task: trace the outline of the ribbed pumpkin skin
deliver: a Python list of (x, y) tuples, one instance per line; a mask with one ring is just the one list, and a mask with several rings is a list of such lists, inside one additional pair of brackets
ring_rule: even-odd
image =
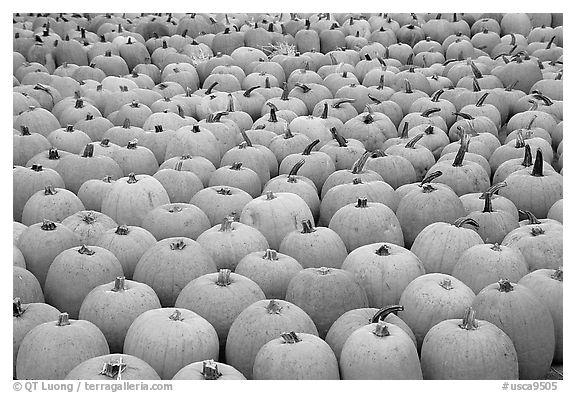
[(304, 269), (294, 276), (288, 285), (285, 299), (303, 309), (313, 319), (321, 339), (325, 337), (331, 325), (345, 312), (349, 310), (368, 306), (368, 299), (364, 290), (355, 280), (353, 275), (349, 272), (341, 269), (324, 268), (312, 268)]
[(210, 273), (194, 279), (183, 288), (175, 302), (175, 307), (188, 309), (195, 312), (204, 318), (214, 327), (218, 334), (219, 342), (222, 348), (225, 344), (229, 329), (236, 317), (247, 307), (257, 301), (265, 299), (265, 295), (258, 285), (250, 279), (235, 273), (229, 273), (229, 283), (221, 285), (219, 278), (219, 273)]
[(260, 231), (267, 239), (270, 248), (277, 250), (282, 240), (286, 234), (294, 230), (298, 229), (298, 224), (305, 220), (313, 221), (314, 219), (309, 207), (303, 199), (297, 195), (289, 193), (269, 193), (254, 199), (246, 204), (243, 209), (240, 216), (240, 222), (254, 227)]
[(303, 268), (319, 268), (323, 266), (335, 268), (341, 268), (343, 262), (346, 258), (348, 254), (344, 243), (337, 233), (330, 229), (325, 227), (315, 227), (310, 233), (303, 230), (296, 230), (289, 233), (284, 237), (279, 247), (279, 251), (294, 258), (301, 264)]
[(400, 246), (404, 246), (404, 237), (400, 223), (397, 218), (392, 209), (382, 203), (372, 202), (363, 207), (358, 203), (351, 203), (344, 206), (335, 213), (330, 220), (329, 228), (333, 230), (341, 237), (345, 244), (348, 252), (351, 252), (359, 247), (376, 242), (389, 242)]
[(19, 350), (16, 365), (17, 378), (22, 380), (32, 379), (62, 380), (75, 366), (88, 359), (98, 356), (109, 354), (109, 349), (105, 338), (101, 331), (93, 324), (87, 321), (77, 320), (70, 320), (70, 325), (57, 326), (57, 321), (46, 322), (35, 327), (24, 337)]
[[(179, 370), (174, 376), (171, 380), (206, 380), (205, 376), (202, 374), (204, 361), (198, 361), (200, 362), (195, 362), (188, 365)], [(224, 363), (214, 362), (217, 366), (219, 371), (222, 375), (217, 380), (246, 380), (246, 378), (237, 370), (235, 368)]]
[(103, 233), (93, 244), (106, 249), (113, 253), (121, 263), (125, 278), (131, 280), (133, 275), (134, 270), (142, 254), (156, 243), (154, 236), (144, 229), (136, 226), (125, 226), (125, 228), (116, 228), (110, 229)]
[(56, 256), (66, 249), (80, 245), (80, 240), (78, 236), (67, 227), (59, 223), (53, 223), (54, 227), (40, 223), (29, 226), (19, 235), (18, 246), (26, 260), (27, 270), (33, 273), (38, 280), (41, 286), (44, 286), (45, 279), (50, 266)]
[(514, 282), (519, 280), (528, 273), (528, 267), (522, 255), (518, 250), (509, 247), (489, 244), (483, 244), (474, 246), (465, 251), (460, 257), (453, 270), (452, 275), (460, 280), (464, 283), (477, 294), (488, 285), (498, 281), (501, 277), (505, 277)]
[(86, 210), (75, 213), (62, 221), (62, 224), (70, 228), (72, 231), (78, 235), (82, 244), (91, 245), (95, 244), (100, 236), (107, 230), (117, 227), (117, 224), (109, 217), (102, 213), (97, 212), (95, 211)]
[(466, 215), (462, 203), (458, 197), (451, 189), (444, 187), (432, 185), (433, 190), (429, 192), (421, 188), (411, 191), (400, 200), (396, 211), (396, 215), (402, 227), (406, 247), (411, 247), (417, 235), (428, 225), (435, 222), (453, 222), (457, 219)]
[[(316, 335), (318, 331), (311, 318), (299, 307), (287, 301), (281, 300), (261, 300), (252, 304), (241, 312), (231, 325), (226, 342), (226, 360), (228, 364), (234, 367), (248, 379), (252, 379), (252, 370), (255, 358), (260, 348), (269, 341), (275, 338), (280, 334), (287, 331), (293, 331), (304, 332)], [(271, 308), (269, 302), (273, 302)]]
[(553, 320), (555, 331), (555, 347), (554, 362), (563, 362), (563, 273), (558, 277), (558, 271), (551, 269), (539, 269), (528, 274), (518, 281), (518, 284), (525, 286), (532, 290), (533, 294), (541, 300), (547, 307), (551, 314)]
[(413, 279), (426, 273), (424, 266), (417, 256), (404, 248), (391, 243), (375, 243), (360, 247), (351, 252), (342, 265), (342, 269), (351, 272), (357, 281), (364, 289), (368, 297), (370, 307), (382, 307), (393, 304), (397, 304), (404, 289)]
[(241, 259), (252, 252), (268, 249), (268, 243), (264, 235), (255, 228), (249, 226), (238, 222), (232, 222), (219, 224), (205, 231), (197, 238), (197, 242), (205, 248), (211, 255), (218, 269), (228, 269), (235, 271), (236, 267)]
[(518, 379), (518, 359), (512, 340), (500, 329), (492, 323), (480, 320), (476, 329), (468, 330), (461, 328), (462, 319), (450, 319), (441, 322), (434, 326), (426, 335), (422, 344), (421, 357), (421, 365), (424, 379), (447, 380), (514, 380)]
[(100, 374), (102, 370), (102, 365), (106, 363), (116, 363), (122, 360), (122, 363), (126, 364), (126, 368), (121, 374), (122, 380), (160, 380), (160, 377), (152, 367), (144, 361), (134, 356), (121, 353), (115, 353), (108, 355), (98, 356), (84, 361), (72, 369), (63, 379), (68, 380), (90, 380), (111, 381), (110, 377)]
[[(123, 352), (137, 357), (147, 362), (157, 372), (161, 379), (170, 379), (184, 366), (196, 361), (208, 359), (218, 359), (218, 337), (216, 331), (206, 320), (190, 310), (170, 308), (161, 308), (148, 311), (142, 314), (132, 323), (126, 335)], [(180, 312), (180, 320), (171, 319), (176, 310)]]
[(373, 333), (378, 324), (373, 323), (362, 327), (352, 333), (343, 346), (339, 361), (342, 379), (367, 380), (422, 380), (422, 373), (416, 348), (408, 335), (400, 327), (381, 321), (388, 329), (390, 336), (378, 337)]
[(465, 227), (457, 226), (451, 223), (437, 222), (428, 225), (417, 235), (410, 249), (423, 263), (427, 273), (438, 273), (451, 274), (454, 266), (463, 252), (475, 245), (483, 244), (483, 241), (475, 230)]
[(72, 318), (78, 319), (78, 314), (83, 300), (93, 288), (112, 281), (117, 277), (123, 276), (122, 266), (112, 252), (96, 246), (88, 247), (95, 254), (91, 255), (81, 253), (84, 247), (68, 249), (59, 254), (51, 265), (46, 277), (44, 291), (46, 298), (46, 302), (69, 313)]
[(477, 311), (477, 318), (488, 321), (500, 328), (511, 338), (518, 355), (519, 379), (543, 379), (548, 372), (554, 356), (555, 347), (554, 326), (550, 312), (542, 302), (528, 288), (518, 284), (511, 284), (513, 288), (510, 292), (499, 291), (500, 283), (495, 283), (486, 287), (477, 295), (472, 304), (472, 308)]
[(13, 376), (16, 377), (16, 363), (18, 351), (21, 343), (27, 333), (35, 327), (43, 323), (57, 320), (60, 313), (57, 309), (45, 303), (29, 303), (20, 305), (23, 312), (18, 315), (14, 314), (13, 317)]
[(134, 281), (143, 282), (152, 287), (157, 294), (163, 307), (172, 307), (182, 289), (192, 280), (205, 274), (216, 272), (217, 268), (212, 258), (206, 250), (194, 240), (186, 238), (168, 238), (158, 242), (143, 254), (135, 268), (133, 277)]
[(258, 284), (264, 293), (267, 299), (284, 299), (287, 287), (290, 281), (297, 273), (303, 269), (302, 265), (293, 257), (277, 252), (267, 252), (259, 251), (255, 251), (248, 254), (239, 261), (235, 272), (249, 278)]
[(95, 324), (105, 335), (112, 353), (121, 353), (123, 348), (124, 340), (129, 327), (134, 320), (145, 311), (162, 307), (155, 292), (148, 285), (129, 280), (124, 280), (123, 289), (115, 290), (115, 281), (98, 286), (88, 293), (81, 305), (79, 312), (79, 319), (89, 321)]
[[(341, 315), (331, 326), (324, 340), (329, 344), (339, 361), (342, 349), (346, 341), (351, 334), (358, 329), (366, 325), (370, 324), (372, 319), (379, 309), (375, 308), (357, 308), (359, 309), (350, 310)], [(396, 315), (392, 313), (387, 315), (384, 321), (388, 323), (393, 324), (401, 328), (411, 339), (416, 347), (416, 339), (412, 331), (404, 321)]]
[[(475, 296), (474, 292), (459, 280), (449, 275), (438, 273), (429, 273), (416, 278), (406, 287), (401, 296), (399, 303), (405, 307), (404, 311), (399, 312), (399, 317), (403, 319), (413, 332), (417, 340), (419, 350), (427, 332), (435, 325), (443, 320), (456, 318), (462, 315), (467, 307), (471, 306)], [(444, 285), (444, 280), (450, 280), (450, 285)]]
[(340, 380), (337, 360), (329, 345), (317, 336), (305, 333), (295, 333), (300, 341), (291, 344), (287, 343), (281, 338), (273, 339), (260, 348), (255, 359), (253, 369), (253, 379), (258, 380)]

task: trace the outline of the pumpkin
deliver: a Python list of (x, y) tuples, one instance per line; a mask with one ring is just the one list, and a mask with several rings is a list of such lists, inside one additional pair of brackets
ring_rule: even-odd
[(94, 357), (109, 354), (109, 349), (105, 338), (101, 331), (91, 322), (80, 320), (70, 320), (67, 313), (61, 313), (56, 321), (46, 322), (36, 326), (25, 336), (20, 345), (16, 363), (16, 374), (18, 379), (53, 379), (62, 380), (77, 364)]
[(549, 219), (553, 219), (557, 221), (562, 223), (563, 221), (563, 199), (560, 199), (554, 203), (549, 210), (547, 214), (547, 218)]
[(224, 165), (212, 172), (209, 179), (209, 186), (214, 187), (223, 186), (242, 190), (253, 198), (261, 195), (262, 187), (262, 183), (258, 174), (248, 166), (243, 166), (244, 162), (233, 162), (230, 166)]
[(404, 237), (398, 219), (391, 208), (381, 203), (372, 203), (368, 204), (367, 198), (360, 197), (356, 204), (352, 203), (346, 205), (339, 209), (331, 218), (329, 224), (329, 228), (335, 231), (343, 240), (349, 252), (361, 246), (379, 241), (389, 242), (398, 245), (403, 246), (404, 242)]
[(240, 214), (240, 222), (254, 227), (260, 231), (266, 238), (270, 247), (276, 250), (279, 246), (281, 241), (288, 232), (297, 229), (297, 224), (305, 220), (313, 220), (312, 214), (308, 206), (302, 198), (295, 194), (287, 193), (274, 193), (270, 191), (266, 194), (256, 198), (246, 204)]
[[(351, 309), (368, 306), (368, 301), (364, 289), (354, 280), (354, 276), (348, 272), (340, 269), (322, 267), (305, 269), (299, 272), (291, 279), (286, 291), (286, 300), (302, 308), (313, 320), (318, 330), (320, 337), (324, 337), (332, 323), (343, 313)], [(310, 287), (315, 289), (313, 293), (309, 292)], [(335, 288), (339, 288), (337, 292), (333, 292)]]
[(117, 277), (114, 281), (97, 286), (88, 293), (82, 302), (79, 312), (79, 319), (91, 322), (99, 328), (106, 338), (111, 352), (116, 353), (122, 353), (126, 333), (134, 320), (143, 312), (161, 307), (160, 302), (156, 294), (148, 285), (126, 279), (122, 277)]
[(384, 152), (389, 155), (397, 155), (406, 158), (412, 164), (416, 174), (416, 178), (421, 181), (425, 176), (430, 167), (434, 166), (435, 160), (433, 153), (427, 148), (424, 146), (416, 144), (424, 135), (420, 134), (412, 138), (404, 145), (401, 144), (389, 146)]
[(531, 290), (521, 284), (513, 284), (508, 280), (503, 279), (484, 288), (475, 298), (471, 307), (476, 310), (478, 318), (491, 322), (505, 332), (512, 340), (518, 356), (519, 379), (536, 379), (543, 378), (548, 372), (554, 356), (555, 348), (554, 326), (551, 314), (545, 304), (541, 302)]
[(12, 283), (13, 287), (13, 297), (17, 297), (28, 303), (44, 303), (44, 296), (40, 284), (34, 275), (23, 267), (13, 266), (13, 279)]
[(518, 250), (505, 246), (497, 244), (483, 244), (472, 246), (461, 255), (454, 267), (452, 275), (462, 281), (477, 294), (485, 287), (499, 280), (500, 277), (509, 277), (510, 280), (518, 281), (528, 273), (528, 266), (523, 256)]
[(40, 222), (44, 219), (54, 220), (59, 222), (78, 211), (85, 210), (84, 206), (78, 197), (73, 193), (65, 189), (59, 188), (55, 188), (50, 184), (42, 190), (35, 192), (27, 201), (22, 211), (22, 222), (28, 226)]
[(82, 244), (95, 244), (100, 236), (109, 229), (116, 228), (117, 224), (112, 219), (101, 213), (94, 211), (87, 210), (85, 211), (81, 211), (70, 216), (63, 220), (62, 224), (70, 228), (73, 232), (77, 234)]
[(329, 155), (334, 163), (336, 171), (344, 169), (351, 169), (356, 161), (360, 159), (365, 149), (363, 143), (355, 139), (347, 139), (338, 134), (338, 132), (334, 126), (330, 130), (333, 139), (324, 144), (319, 150)]
[(526, 275), (519, 280), (517, 283), (531, 289), (533, 294), (541, 300), (547, 307), (551, 313), (554, 325), (555, 347), (554, 362), (562, 362), (563, 356), (563, 288), (563, 270), (561, 266), (557, 270), (547, 269), (538, 269)]
[(379, 181), (383, 180), (379, 174), (373, 171), (365, 169), (365, 165), (370, 155), (370, 151), (365, 151), (362, 155), (353, 165), (351, 169), (341, 169), (330, 174), (326, 179), (322, 187), (320, 197), (324, 198), (327, 192), (333, 187), (337, 185), (349, 183), (350, 181), (357, 180), (366, 182)]
[(64, 182), (61, 176), (54, 170), (49, 168), (45, 168), (41, 165), (33, 164), (30, 168), (18, 167), (14, 168), (13, 173), (13, 218), (17, 221), (21, 221), (22, 211), (27, 201), (34, 193), (43, 189), (47, 186), (52, 185), (58, 188), (64, 188)]
[(127, 332), (124, 344), (123, 353), (137, 357), (145, 361), (157, 372), (161, 379), (170, 379), (185, 365), (201, 360), (218, 358), (218, 337), (214, 328), (203, 318), (190, 310), (175, 308), (158, 308), (144, 312), (134, 320)]
[(259, 300), (243, 310), (234, 321), (229, 330), (226, 343), (226, 362), (239, 371), (248, 379), (252, 379), (254, 362), (260, 348), (283, 332), (290, 331), (295, 331), (317, 335), (318, 331), (312, 319), (299, 307), (287, 301), (276, 299), (269, 300)]
[(45, 303), (25, 303), (23, 304), (21, 299), (17, 297), (13, 299), (13, 377), (16, 378), (16, 363), (18, 351), (21, 343), (27, 333), (35, 327), (43, 323), (57, 320), (60, 313), (57, 309)]
[(210, 223), (208, 218), (201, 209), (193, 205), (186, 203), (173, 203), (171, 204), (161, 205), (151, 210), (143, 217), (141, 226), (152, 234), (158, 240), (180, 236), (195, 240), (201, 233), (210, 228)]
[(18, 247), (17, 246), (15, 242), (13, 244), (13, 266), (16, 266), (21, 267), (25, 269), (26, 267), (25, 259), (22, 253)]
[(518, 379), (518, 357), (512, 341), (502, 330), (490, 322), (475, 319), (475, 311), (471, 308), (467, 308), (463, 319), (450, 319), (440, 322), (429, 330), (424, 339), (421, 355), (421, 365), (424, 379), (454, 380), (459, 379)]
[(121, 264), (111, 251), (96, 246), (82, 246), (68, 249), (60, 253), (54, 260), (47, 273), (44, 288), (47, 303), (51, 304), (61, 310), (68, 310), (71, 316), (77, 317), (83, 300), (90, 291), (97, 286), (112, 281), (116, 277), (123, 275)]
[(238, 215), (246, 204), (253, 199), (248, 193), (238, 188), (232, 187), (212, 186), (199, 191), (191, 198), (190, 203), (200, 208), (207, 216), (213, 226), (221, 223), (229, 215), (234, 214)]
[(21, 113), (17, 113), (13, 123), (13, 129), (21, 130), (23, 126), (27, 127), (30, 133), (38, 133), (45, 137), (46, 137), (53, 131), (61, 127), (56, 117), (49, 111), (43, 108), (37, 106), (29, 105)]
[[(524, 169), (514, 172), (507, 177), (505, 181), (510, 186), (500, 191), (501, 195), (511, 200), (519, 209), (531, 211), (537, 218), (544, 218), (550, 208), (557, 200), (562, 199), (562, 182), (563, 178), (557, 172), (543, 169), (543, 162), (542, 151), (538, 149), (532, 170), (528, 169)], [(541, 195), (546, 195), (546, 198), (542, 199)]]
[[(438, 273), (451, 274), (454, 266), (462, 254), (467, 250), (473, 246), (483, 244), (483, 240), (477, 233), (478, 224), (472, 219), (461, 217), (452, 223), (438, 222), (432, 223), (427, 226), (419, 233), (414, 241), (410, 250), (420, 259), (427, 273)], [(469, 224), (472, 228), (464, 226)]]
[(529, 221), (534, 223), (527, 225), (523, 225), (509, 232), (503, 240), (502, 245), (508, 246), (519, 250), (523, 254), (530, 271), (544, 268), (555, 269), (562, 265), (563, 253), (563, 247), (562, 226), (559, 224), (551, 223), (548, 227), (535, 218)]
[(146, 362), (132, 355), (114, 353), (114, 354), (98, 356), (84, 361), (77, 365), (68, 373), (64, 379), (69, 380), (99, 380), (103, 381), (124, 380), (160, 380), (159, 376), (153, 368)]
[(188, 365), (179, 370), (171, 380), (245, 380), (246, 378), (237, 370), (235, 368), (224, 363), (216, 362), (212, 360), (205, 360), (203, 361), (195, 362)]
[(31, 133), (26, 126), (22, 126), (20, 135), (15, 133), (13, 136), (13, 165), (23, 166), (34, 156), (39, 153), (50, 148), (51, 144), (46, 137), (37, 133)]
[(117, 180), (111, 188), (109, 192), (102, 202), (102, 212), (120, 224), (140, 226), (147, 213), (157, 207), (169, 203), (169, 197), (166, 191), (162, 186), (160, 182), (151, 176), (145, 174), (137, 175), (130, 173), (127, 177), (123, 177)]
[(396, 215), (403, 231), (405, 246), (411, 247), (417, 235), (428, 225), (435, 222), (452, 222), (465, 215), (463, 204), (458, 197), (450, 187), (439, 183), (431, 183), (440, 172), (436, 172), (423, 179), (419, 186), (414, 188), (401, 198), (396, 211)]
[(396, 304), (406, 286), (415, 278), (426, 273), (423, 263), (411, 252), (397, 245), (389, 243), (374, 243), (357, 248), (348, 255), (342, 265), (342, 269), (351, 272), (366, 292), (370, 307), (380, 308), (390, 304)]
[(292, 380), (340, 380), (337, 360), (329, 345), (317, 336), (307, 333), (296, 333), (293, 331), (281, 333), (280, 338), (273, 339), (261, 347), (256, 355), (253, 368), (253, 380), (281, 380), (285, 379)]
[(409, 335), (397, 326), (383, 321), (379, 321), (359, 328), (352, 333), (343, 345), (339, 361), (342, 379), (397, 379), (411, 379), (415, 380), (422, 379), (422, 372), (416, 349)]
[(247, 307), (257, 301), (265, 299), (265, 295), (258, 285), (250, 279), (239, 274), (231, 273), (230, 269), (220, 269), (218, 273), (210, 273), (199, 277), (191, 281), (183, 288), (175, 302), (175, 307), (190, 310), (205, 318), (216, 330), (221, 348), (224, 348), (230, 327), (237, 316)]
[(173, 305), (178, 295), (184, 286), (193, 279), (205, 274), (215, 272), (216, 266), (210, 254), (194, 240), (186, 238), (167, 238), (158, 242), (141, 255), (134, 271), (133, 280), (149, 284), (158, 295), (161, 303), (165, 308)]
[(184, 126), (176, 130), (174, 138), (169, 141), (166, 147), (166, 151), (165, 160), (183, 155), (200, 156), (207, 158), (215, 166), (220, 165), (220, 152), (217, 141), (213, 134), (208, 130), (197, 125), (191, 126)]
[(417, 277), (407, 285), (400, 297), (399, 304), (404, 305), (404, 310), (399, 313), (399, 317), (412, 329), (417, 341), (417, 347), (420, 352), (424, 338), (432, 327), (443, 320), (454, 318), (463, 313), (466, 308), (471, 306), (475, 295), (473, 291), (457, 278), (443, 273), (429, 273)]

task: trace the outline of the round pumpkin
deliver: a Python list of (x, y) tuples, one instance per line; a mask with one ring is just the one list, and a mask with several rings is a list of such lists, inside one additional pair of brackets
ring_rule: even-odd
[(76, 366), (68, 373), (64, 379), (69, 380), (98, 380), (103, 381), (126, 380), (160, 380), (159, 376), (153, 368), (146, 362), (134, 356), (120, 353), (112, 353), (114, 354), (98, 356), (84, 361)]
[(188, 365), (179, 370), (171, 380), (247, 380), (237, 369), (224, 363), (216, 362), (212, 360), (205, 360), (203, 361), (195, 362)]
[(218, 337), (214, 328), (203, 318), (190, 310), (175, 308), (159, 308), (144, 312), (134, 320), (127, 332), (124, 344), (123, 353), (137, 357), (145, 361), (157, 372), (161, 379), (170, 379), (185, 365), (201, 360), (218, 358)]
[(126, 279), (122, 277), (116, 277), (115, 281), (97, 286), (88, 293), (81, 304), (79, 312), (79, 319), (89, 321), (96, 325), (102, 332), (106, 338), (111, 352), (116, 353), (122, 353), (125, 336), (132, 322), (143, 312), (161, 307), (160, 302), (156, 294), (148, 285)]

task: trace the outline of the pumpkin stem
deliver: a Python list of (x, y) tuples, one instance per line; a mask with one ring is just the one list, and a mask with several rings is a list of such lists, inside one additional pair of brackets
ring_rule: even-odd
[(481, 107), (484, 103), (485, 100), (489, 94), (489, 92), (485, 92), (480, 98), (476, 104), (476, 107)]
[(55, 160), (60, 159), (59, 153), (57, 149), (53, 147), (51, 147), (48, 152), (48, 159), (51, 160)]
[(205, 380), (215, 380), (219, 379), (222, 375), (223, 374), (219, 372), (217, 363), (212, 360), (206, 360), (208, 361), (203, 361), (203, 365), (202, 374)]
[(543, 170), (543, 159), (542, 152), (540, 148), (539, 147), (536, 154), (536, 158), (534, 162), (534, 168), (533, 166), (532, 176), (540, 177), (544, 177)]
[(386, 244), (382, 244), (374, 253), (380, 256), (389, 256), (391, 248)]
[(440, 171), (436, 171), (427, 176), (421, 181), (420, 186), (421, 187), (422, 187), (426, 184), (428, 184), (438, 177), (442, 176), (442, 172)]
[(302, 225), (303, 229), (301, 233), (306, 234), (308, 233), (312, 233), (316, 231), (316, 229), (314, 229), (313, 225), (310, 220), (302, 220)]
[(451, 279), (447, 278), (444, 278), (439, 284), (441, 287), (447, 290), (449, 290), (453, 289), (452, 282), (451, 284)]
[(270, 108), (268, 123), (269, 122), (275, 123), (278, 122), (277, 115), (276, 116), (277, 107), (272, 103), (267, 103), (267, 104)]
[(240, 131), (245, 143), (246, 143), (246, 146), (251, 147), (253, 146), (251, 141), (247, 134), (246, 134), (245, 130), (241, 129)]
[(57, 321), (57, 326), (62, 327), (60, 326), (65, 326), (70, 325), (69, 316), (69, 314), (65, 312), (64, 312), (60, 314)]
[(365, 151), (361, 157), (355, 163), (352, 168), (352, 174), (359, 174), (363, 172), (364, 168), (365, 165), (367, 161), (371, 154), (371, 152), (367, 151)]
[(335, 127), (331, 127), (330, 131), (332, 135), (333, 139), (335, 139), (339, 145), (339, 147), (347, 147), (347, 141), (345, 138), (338, 134), (338, 133)]
[(474, 330), (478, 328), (478, 324), (476, 318), (475, 320), (475, 316), (476, 312), (471, 307), (467, 307), (465, 313), (464, 317), (461, 324), (460, 323), (459, 327), (466, 330)]
[(377, 323), (377, 324), (374, 331), (372, 333), (378, 337), (383, 337), (390, 336), (390, 332), (388, 330), (386, 323), (381, 320)]
[(283, 92), (280, 98), (283, 101), (288, 101), (289, 99), (288, 95), (289, 93), (288, 84), (287, 82), (283, 82)]
[(42, 165), (33, 164), (31, 168), (33, 171), (40, 172), (43, 170)]
[(433, 95), (431, 99), (432, 102), (439, 102), (439, 99), (440, 95), (444, 93), (444, 91), (445, 90), (441, 89), (437, 91), (436, 91)]
[(501, 246), (497, 243), (496, 243), (490, 248), (494, 251), (501, 252), (502, 250)]
[(323, 111), (320, 117), (321, 119), (325, 119), (328, 118), (328, 103), (326, 102), (325, 101)]
[(479, 226), (478, 222), (471, 218), (464, 217), (460, 217), (455, 221), (453, 225), (459, 228), (466, 224), (473, 226), (476, 230), (479, 229), (480, 225)]
[(531, 225), (538, 225), (542, 223), (538, 220), (538, 219), (532, 212), (525, 210), (518, 210), (520, 216), (526, 216), (528, 221), (528, 224)]
[(512, 285), (508, 279), (501, 279), (498, 281), (499, 287), (499, 291), (502, 292), (509, 292), (513, 290), (513, 286)]
[(282, 309), (282, 308), (278, 302), (276, 300), (272, 299), (269, 303), (266, 309), (269, 314), (280, 314)]
[(127, 289), (125, 286), (125, 277), (121, 276), (123, 277), (116, 277), (114, 285), (114, 287), (112, 290), (112, 291), (117, 292), (121, 292)]
[(267, 191), (266, 196), (266, 200), (272, 200), (276, 198), (276, 197), (272, 191), (270, 190), (271, 191)]
[(405, 85), (405, 92), (406, 94), (410, 94), (413, 93), (411, 84), (409, 80), (408, 79), (404, 79)]
[(13, 301), (13, 317), (20, 317), (26, 310), (22, 308), (21, 300), (19, 297), (15, 297)]
[(531, 235), (533, 236), (537, 236), (545, 234), (545, 232), (543, 228), (538, 226), (537, 227), (533, 227), (531, 230)]
[(390, 305), (382, 308), (376, 312), (372, 318), (371, 317), (370, 323), (377, 323), (384, 320), (388, 315), (392, 313), (396, 313), (404, 310), (404, 306), (400, 305)]
[(305, 160), (303, 159), (299, 161), (293, 166), (288, 175), (288, 182), (294, 183), (296, 180), (295, 175), (296, 177), (297, 173), (305, 163)]
[(366, 208), (368, 207), (367, 202), (367, 198), (365, 197), (359, 197), (357, 201), (357, 205), (354, 207), (361, 208)]
[(87, 144), (83, 152), (82, 157), (86, 158), (90, 158), (93, 157), (94, 150), (94, 146), (91, 144)]
[(89, 249), (86, 245), (82, 245), (78, 250), (78, 254), (79, 253), (83, 255), (87, 255), (90, 256), (95, 254), (95, 251), (91, 249)]
[(231, 275), (231, 270), (229, 269), (220, 269), (218, 273), (218, 277), (216, 283), (216, 285), (221, 286), (227, 286), (231, 284), (230, 273)]
[[(424, 133), (420, 133), (410, 140), (405, 146), (405, 148), (408, 148), (415, 149), (415, 146), (418, 141), (425, 135)], [(407, 127), (406, 125), (405, 127)]]
[(563, 267), (561, 266), (557, 268), (551, 276), (551, 278), (559, 281), (563, 281)]
[(49, 185), (45, 187), (44, 191), (44, 195), (55, 195), (57, 192), (54, 187), (53, 185)]
[(179, 239), (179, 240), (174, 242), (170, 244), (170, 249), (173, 250), (183, 250), (186, 246), (183, 239)]
[(287, 345), (288, 344), (294, 344), (300, 342), (301, 340), (294, 331), (289, 332), (291, 333), (287, 333), (285, 332), (281, 333), (281, 337)]
[(173, 321), (182, 321), (183, 319), (181, 315), (181, 311), (177, 309), (175, 309), (173, 313), (169, 316), (169, 319)]
[(373, 95), (368, 94), (368, 98), (374, 103), (376, 104), (380, 104), (382, 101), (377, 98), (372, 96)]
[(53, 222), (49, 220), (45, 219), (44, 218), (41, 227), (41, 229), (47, 231), (55, 230), (56, 228), (56, 224)]
[(453, 167), (461, 167), (463, 164), (465, 154), (468, 150), (468, 146), (470, 141), (470, 137), (466, 134), (462, 134), (461, 140), (460, 143), (460, 147), (456, 155), (452, 164)]
[(419, 115), (426, 118), (428, 118), (431, 114), (442, 111), (441, 110), (441, 108), (435, 107), (436, 108), (431, 108), (426, 110)]
[(321, 275), (326, 275), (331, 272), (330, 268), (326, 267), (321, 267), (315, 270)]
[(339, 109), (342, 104), (349, 103), (353, 103), (357, 100), (349, 98), (348, 98), (342, 98), (335, 102), (332, 106), (334, 108)]
[(127, 145), (127, 149), (137, 149), (138, 138), (137, 140), (136, 138), (131, 140), (130, 140)]
[(316, 139), (305, 148), (302, 154), (303, 155), (310, 155), (313, 149), (320, 141), (319, 139)]

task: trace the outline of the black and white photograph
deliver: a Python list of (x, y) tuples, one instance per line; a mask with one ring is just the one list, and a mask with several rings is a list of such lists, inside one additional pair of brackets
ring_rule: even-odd
[[(381, 390), (405, 386), (428, 389), (427, 380), (442, 380), (446, 387), (475, 391), (475, 381), (492, 381), (486, 392), (520, 390), (563, 391), (563, 382), (563, 22), (569, 12), (535, 12), (518, 2), (513, 12), (464, 12), (469, 4), (432, 4), (402, 4), (403, 12), (386, 12), (386, 3), (352, 4), (316, 4), (314, 12), (301, 12), (291, 3), (262, 3), (246, 12), (231, 2), (209, 11), (210, 4), (147, 4), (140, 9), (107, 2), (102, 12), (86, 12), (84, 4), (38, 4), (38, 12), (11, 4), (13, 67), (12, 102), (13, 374), (6, 391), (187, 391), (206, 388), (190, 380), (420, 381), (420, 385), (358, 385)], [(270, 390), (277, 386), (236, 382), (234, 386)]]

